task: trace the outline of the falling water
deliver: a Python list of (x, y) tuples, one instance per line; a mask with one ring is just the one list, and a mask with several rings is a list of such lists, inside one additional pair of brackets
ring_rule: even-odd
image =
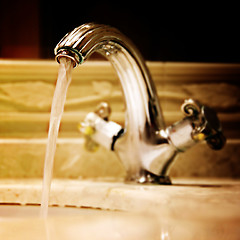
[(56, 142), (58, 135), (60, 123), (64, 108), (64, 103), (65, 103), (68, 86), (70, 85), (72, 73), (72, 63), (70, 59), (66, 58), (61, 58), (60, 63), (59, 72), (53, 99), (51, 109), (50, 121), (48, 135), (48, 140), (46, 148), (44, 167), (44, 173), (42, 191), (41, 210), (40, 217), (46, 218), (48, 214), (49, 192), (50, 194), (51, 183), (53, 168), (54, 158), (56, 147)]

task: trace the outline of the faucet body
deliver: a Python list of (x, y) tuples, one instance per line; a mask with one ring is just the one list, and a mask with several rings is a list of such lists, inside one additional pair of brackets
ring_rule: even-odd
[[(110, 62), (117, 73), (121, 83), (126, 107), (125, 126), (122, 128), (114, 127), (114, 124), (108, 124), (108, 128), (103, 126), (109, 122), (98, 114), (88, 116), (85, 121), (84, 129), (90, 125), (95, 130), (95, 134), (92, 134), (92, 139), (101, 144), (101, 135), (112, 140), (110, 149), (116, 152), (127, 170), (127, 179), (141, 182), (154, 181), (161, 181), (169, 183), (167, 175), (170, 164), (179, 151), (183, 151), (193, 145), (200, 140), (199, 133), (203, 134), (201, 139), (206, 139), (210, 136), (223, 141), (217, 145), (222, 147), (224, 143), (224, 138), (221, 134), (221, 129), (218, 120), (214, 114), (210, 113), (217, 122), (215, 127), (216, 133), (211, 132), (208, 136), (201, 128), (206, 122), (199, 124), (200, 120), (199, 115), (203, 119), (201, 105), (191, 100), (186, 102), (183, 108), (186, 116), (184, 120), (165, 129), (164, 121), (154, 84), (148, 69), (141, 55), (131, 41), (116, 29), (112, 27), (105, 25), (90, 23), (82, 25), (66, 35), (58, 44), (55, 49), (56, 60), (62, 57), (68, 57), (73, 61), (75, 66), (84, 62), (93, 52), (97, 52), (106, 57)], [(197, 132), (194, 139), (194, 131)], [(217, 134), (222, 136), (216, 138)]]

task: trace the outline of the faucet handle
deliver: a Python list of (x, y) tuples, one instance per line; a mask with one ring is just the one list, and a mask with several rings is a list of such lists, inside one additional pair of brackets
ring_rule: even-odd
[(111, 108), (108, 103), (104, 102), (101, 102), (97, 107), (95, 111), (96, 114), (103, 119), (103, 120), (108, 121), (108, 119), (111, 113)]
[(199, 102), (192, 99), (186, 99), (182, 105), (181, 106), (181, 110), (187, 118), (188, 117), (197, 117), (199, 114), (201, 110), (201, 104)]
[(226, 140), (225, 136), (223, 135), (222, 130), (221, 124), (218, 117), (216, 113), (212, 108), (202, 105), (198, 102), (191, 99), (187, 99), (182, 105), (181, 108), (183, 112), (186, 116), (187, 117), (192, 119), (193, 130), (192, 133), (192, 138), (197, 141), (203, 140), (207, 140), (206, 141), (210, 148), (217, 150), (222, 149), (225, 144)]
[(199, 131), (207, 137), (205, 139), (209, 147), (215, 150), (219, 150), (222, 149), (225, 144), (226, 140), (225, 136), (223, 134), (221, 124), (218, 117), (217, 116), (216, 112), (212, 109), (206, 106), (202, 106), (200, 114), (200, 118), (202, 119), (202, 123), (200, 127), (199, 126)]
[(94, 151), (97, 150), (98, 146), (101, 145), (107, 149), (112, 150), (114, 150), (114, 145), (117, 139), (122, 135), (124, 131), (121, 125), (118, 124), (114, 122), (108, 120), (108, 118), (111, 112), (111, 108), (110, 107), (107, 103), (103, 102), (99, 104), (99, 105), (95, 111), (96, 112), (92, 112), (88, 113), (83, 122), (79, 124), (79, 131), (84, 134), (86, 140), (85, 143), (86, 149), (90, 151)]

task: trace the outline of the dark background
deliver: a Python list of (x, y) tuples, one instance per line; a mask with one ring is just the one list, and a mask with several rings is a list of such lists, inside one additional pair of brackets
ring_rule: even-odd
[(54, 58), (53, 51), (54, 47), (65, 34), (81, 24), (88, 22), (94, 22), (107, 24), (116, 27), (131, 39), (139, 49), (146, 60), (193, 62), (240, 62), (239, 7), (229, 2), (211, 4), (207, 2), (200, 1), (184, 5), (180, 3), (157, 1), (146, 1), (142, 2), (130, 1), (73, 1), (19, 0), (7, 1), (1, 0), (0, 5), (1, 10), (0, 23), (0, 58), (23, 58), (25, 59)]

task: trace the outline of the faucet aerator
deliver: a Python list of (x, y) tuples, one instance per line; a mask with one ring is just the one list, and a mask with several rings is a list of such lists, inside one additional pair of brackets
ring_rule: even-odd
[(65, 57), (71, 59), (74, 64), (73, 63), (73, 68), (77, 67), (77, 66), (83, 62), (83, 59), (80, 53), (72, 48), (70, 47), (64, 47), (56, 49), (55, 48), (55, 53), (56, 57), (55, 58), (58, 63), (60, 63), (60, 58)]

